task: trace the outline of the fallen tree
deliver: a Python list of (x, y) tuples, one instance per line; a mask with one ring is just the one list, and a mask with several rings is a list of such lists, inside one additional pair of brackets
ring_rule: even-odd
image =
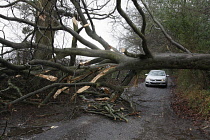
[[(5, 5), (0, 5), (0, 9), (9, 9), (11, 14), (0, 14), (0, 18), (5, 21), (12, 22), (25, 26), (25, 38), (21, 39), (17, 42), (9, 40), (7, 36), (0, 37), (0, 42), (2, 45), (2, 49), (0, 61), (0, 74), (4, 80), (5, 76), (10, 79), (10, 83), (15, 76), (19, 75), (26, 78), (32, 76), (46, 79), (52, 81), (41, 87), (37, 86), (36, 90), (30, 91), (19, 89), (17, 85), (7, 84), (19, 94), (12, 97), (3, 97), (7, 87), (1, 87), (0, 96), (1, 104), (9, 106), (19, 102), (27, 102), (30, 97), (47, 90), (51, 89), (44, 99), (39, 100), (38, 105), (46, 104), (50, 98), (56, 97), (67, 90), (71, 87), (78, 87), (71, 95), (73, 100), (79, 93), (86, 92), (90, 86), (96, 88), (104, 87), (109, 88), (108, 101), (113, 102), (120, 98), (124, 88), (129, 84), (132, 79), (140, 70), (159, 69), (191, 69), (210, 70), (210, 54), (191, 53), (189, 50), (174, 40), (172, 38), (157, 19), (155, 19), (145, 2), (141, 1), (142, 4), (136, 0), (132, 0), (132, 5), (138, 12), (142, 19), (142, 24), (136, 25), (122, 7), (121, 0), (112, 1), (108, 0), (100, 4), (95, 1), (82, 1), (72, 0), (69, 2), (61, 0), (61, 1), (52, 0), (44, 1), (39, 0), (35, 1), (19, 0), (12, 2), (5, 1)], [(111, 44), (110, 44), (97, 34), (97, 30), (94, 25), (94, 19), (102, 20), (108, 18), (113, 18), (117, 16), (121, 16), (140, 39), (138, 50), (144, 50), (141, 53), (135, 54), (125, 49), (121, 52)], [(174, 52), (164, 53), (154, 53), (149, 49), (146, 36), (146, 19), (145, 14), (149, 14), (153, 20), (161, 30), (166, 38), (176, 49), (179, 53)], [(65, 48), (55, 46), (54, 42), (55, 32), (62, 31), (72, 36), (73, 41), (69, 42), (69, 47)], [(25, 50), (29, 50), (28, 53), (27, 61), (19, 60), (18, 62), (14, 60), (10, 62), (6, 55), (16, 52), (20, 53)], [(103, 82), (103, 78), (110, 77), (114, 74), (124, 70), (131, 71), (122, 79), (115, 84), (109, 83), (111, 79)], [(18, 16), (12, 13), (12, 9), (22, 9), (29, 10), (28, 16), (23, 14)], [(76, 63), (75, 56), (92, 57), (92, 59), (84, 63)], [(60, 62), (70, 55), (71, 65)], [(114, 5), (104, 13), (102, 9), (110, 5)], [(80, 34), (83, 30), (91, 39), (87, 38)], [(64, 21), (72, 19), (72, 27), (69, 26), (69, 22)], [(3, 51), (5, 48), (12, 48), (8, 51)], [(100, 46), (95, 44), (93, 40), (98, 42)], [(37, 52), (45, 52), (37, 55)], [(6, 35), (5, 30), (1, 31)], [(87, 48), (82, 48), (79, 46), (84, 46)], [(79, 43), (83, 45), (78, 46)], [(81, 89), (77, 90), (79, 86)]]

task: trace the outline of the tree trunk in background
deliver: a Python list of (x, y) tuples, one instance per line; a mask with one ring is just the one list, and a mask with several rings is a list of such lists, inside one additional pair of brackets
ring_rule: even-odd
[[(76, 61), (76, 55), (71, 55), (70, 58), (71, 56), (70, 62), (70, 66), (74, 66)], [(73, 18), (73, 25), (74, 31), (77, 31), (78, 29), (78, 24), (77, 20)], [(73, 38), (72, 43), (72, 48), (77, 48), (77, 40), (74, 36)]]
[[(48, 29), (51, 29), (55, 24), (54, 19), (51, 18), (51, 16), (49, 16), (54, 14), (54, 10), (55, 0), (49, 0), (51, 1), (45, 0), (38, 0), (37, 3), (37, 5), (43, 12), (37, 12), (37, 19), (36, 21), (38, 26), (45, 27)], [(36, 32), (35, 41), (36, 43), (45, 45), (49, 47), (53, 47), (54, 40), (54, 36), (55, 32), (51, 30), (52, 31), (37, 29)], [(34, 53), (34, 58), (37, 59), (48, 60), (52, 58), (53, 52), (48, 51), (44, 50), (40, 50), (36, 49)], [(44, 12), (51, 13), (50, 14), (51, 15), (46, 15), (45, 16)]]
[[(52, 29), (51, 28), (56, 25), (55, 24), (54, 19), (52, 19), (51, 15), (55, 14), (54, 10), (55, 0), (37, 0), (37, 4), (36, 4), (42, 12), (37, 11), (36, 16), (36, 20), (37, 26), (45, 27), (46, 28), (43, 30), (37, 28), (35, 32), (35, 43), (40, 44), (42, 44), (50, 48), (53, 48), (55, 31), (45, 29)], [(53, 58), (53, 51), (41, 50), (42, 49), (35, 49), (33, 57), (33, 59), (49, 60)], [(36, 77), (38, 78), (34, 79), (34, 84), (33, 86), (35, 89), (43, 86), (40, 78)], [(49, 13), (49, 15), (44, 14), (44, 12)], [(38, 48), (38, 46), (36, 47)]]

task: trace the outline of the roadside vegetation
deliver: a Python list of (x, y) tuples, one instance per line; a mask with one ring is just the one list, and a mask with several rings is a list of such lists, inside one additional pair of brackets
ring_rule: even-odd
[(185, 103), (182, 105), (187, 106), (184, 111), (182, 110), (185, 115), (190, 115), (191, 117), (202, 118), (209, 120), (210, 114), (210, 96), (209, 77), (207, 71), (189, 70), (178, 70), (178, 72), (176, 72), (177, 78), (177, 85), (176, 94), (180, 99), (180, 104)]

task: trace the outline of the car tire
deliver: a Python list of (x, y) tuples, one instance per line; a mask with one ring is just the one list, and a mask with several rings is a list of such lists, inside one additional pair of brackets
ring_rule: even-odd
[(163, 86), (165, 87), (163, 88), (167, 88), (167, 84)]

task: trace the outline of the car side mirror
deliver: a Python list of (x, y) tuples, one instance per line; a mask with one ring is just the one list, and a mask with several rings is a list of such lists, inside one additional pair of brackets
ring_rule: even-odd
[(166, 75), (166, 77), (169, 77), (169, 75)]
[(149, 74), (144, 74), (147, 76)]

